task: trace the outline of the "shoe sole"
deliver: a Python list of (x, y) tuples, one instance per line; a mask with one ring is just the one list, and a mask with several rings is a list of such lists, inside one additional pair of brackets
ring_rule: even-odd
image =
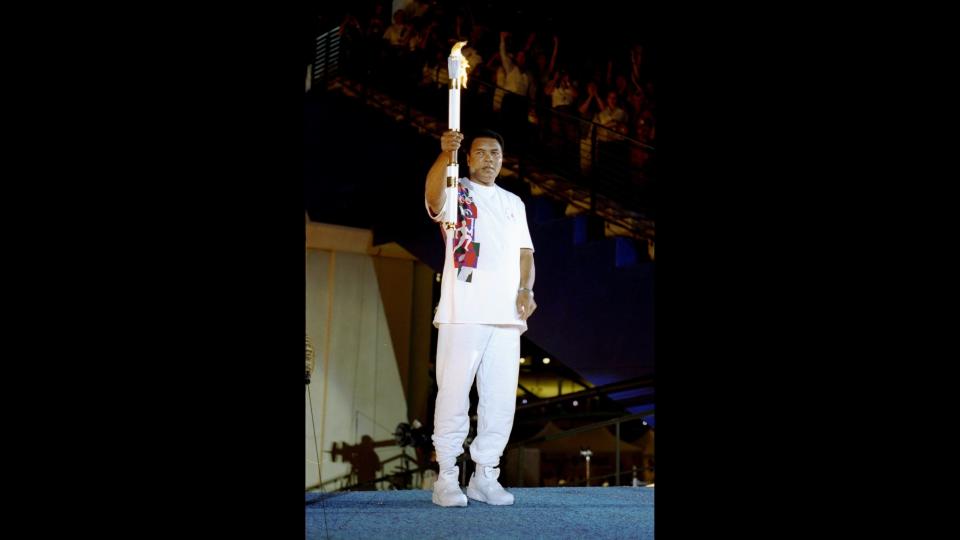
[(432, 502), (437, 505), (443, 507), (465, 507), (469, 504), (465, 497), (460, 503), (449, 505), (444, 505), (439, 502), (435, 493), (432, 497)]
[(484, 495), (477, 490), (472, 487), (472, 485), (468, 485), (466, 492), (467, 497), (490, 505), (512, 505), (515, 503), (513, 501), (509, 502), (500, 502), (500, 503), (488, 501)]

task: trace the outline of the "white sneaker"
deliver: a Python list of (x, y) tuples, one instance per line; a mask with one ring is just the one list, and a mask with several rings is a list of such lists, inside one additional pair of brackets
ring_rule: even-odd
[(440, 506), (447, 507), (459, 506), (463, 507), (467, 506), (468, 502), (467, 498), (461, 489), (459, 483), (459, 467), (455, 467), (441, 471), (439, 477), (435, 482), (433, 486), (432, 502)]
[(478, 465), (476, 472), (472, 475), (466, 491), (467, 496), (472, 499), (487, 503), (493, 505), (512, 505), (514, 502), (514, 496), (505, 490), (497, 480), (500, 472), (499, 468)]

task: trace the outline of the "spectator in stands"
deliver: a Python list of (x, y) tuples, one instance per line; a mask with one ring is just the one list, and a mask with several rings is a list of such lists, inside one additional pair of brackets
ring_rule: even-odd
[(606, 102), (602, 105), (602, 109), (592, 120), (601, 127), (597, 128), (595, 162), (600, 170), (599, 172), (609, 177), (624, 178), (627, 174), (627, 148), (621, 135), (626, 135), (628, 131), (628, 116), (625, 110), (619, 107), (617, 92), (612, 90), (607, 92)]
[(383, 35), (383, 39), (389, 43), (392, 47), (401, 48), (406, 46), (408, 42), (412, 28), (406, 22), (406, 12), (398, 9), (394, 14), (394, 24), (387, 28)]

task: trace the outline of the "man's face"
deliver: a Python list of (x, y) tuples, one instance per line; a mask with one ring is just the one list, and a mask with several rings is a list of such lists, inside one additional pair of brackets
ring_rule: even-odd
[(625, 91), (628, 85), (627, 79), (623, 75), (618, 75), (615, 82), (616, 86), (618, 92), (622, 92)]
[(502, 149), (496, 139), (490, 138), (478, 138), (473, 141), (467, 157), (467, 162), (470, 172), (470, 179), (486, 185), (493, 185), (502, 167)]
[(607, 96), (607, 104), (609, 108), (613, 109), (617, 108), (617, 96), (616, 92), (610, 91)]

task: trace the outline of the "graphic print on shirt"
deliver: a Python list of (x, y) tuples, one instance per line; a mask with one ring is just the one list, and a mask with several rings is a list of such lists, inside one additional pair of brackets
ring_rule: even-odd
[(457, 271), (457, 279), (468, 283), (472, 282), (473, 271), (477, 268), (480, 248), (479, 243), (473, 241), (476, 231), (476, 222), (478, 215), (477, 207), (466, 186), (462, 182), (458, 187), (458, 219), (454, 234), (454, 249), (453, 253), (454, 267)]

